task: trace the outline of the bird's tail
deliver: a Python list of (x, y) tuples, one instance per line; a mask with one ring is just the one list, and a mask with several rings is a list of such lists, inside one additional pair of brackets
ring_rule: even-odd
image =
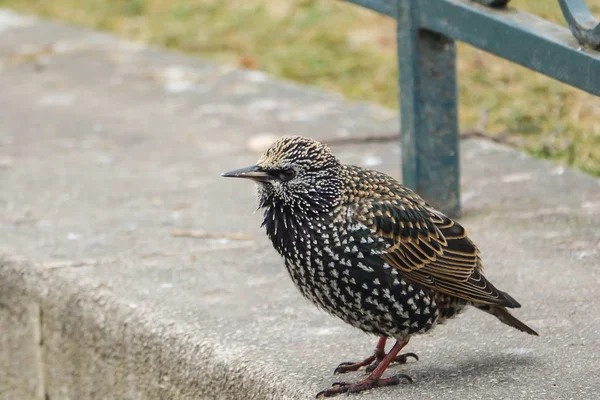
[(525, 332), (531, 335), (539, 336), (539, 334), (535, 331), (519, 320), (511, 314), (509, 312), (505, 307), (496, 305), (487, 305), (483, 306), (476, 306), (486, 312), (495, 316), (502, 322), (521, 331)]

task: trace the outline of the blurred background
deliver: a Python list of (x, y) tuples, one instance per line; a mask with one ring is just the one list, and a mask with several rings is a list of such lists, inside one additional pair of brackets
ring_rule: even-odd
[[(264, 71), (275, 76), (320, 87), (325, 90), (340, 93), (348, 99), (371, 101), (392, 108), (397, 108), (395, 26), (391, 19), (339, 0), (9, 0), (0, 0), (0, 6), (91, 28), (109, 31), (128, 39), (174, 49), (216, 61)], [(552, 159), (600, 177), (600, 99), (468, 46), (458, 44), (458, 61), (460, 113), (461, 130), (476, 129), (538, 157)], [(557, 1), (546, 0), (513, 0), (509, 5), (566, 26)], [(593, 13), (600, 15), (600, 0), (585, 0)]]

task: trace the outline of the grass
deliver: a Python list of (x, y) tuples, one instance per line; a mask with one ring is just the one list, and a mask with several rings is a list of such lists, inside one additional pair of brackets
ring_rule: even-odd
[[(349, 99), (373, 101), (388, 107), (397, 107), (395, 36), (394, 22), (387, 18), (338, 0), (105, 0), (0, 0), (0, 6), (101, 30), (112, 31), (121, 36), (245, 67), (263, 70), (274, 75), (341, 93)], [(521, 148), (536, 156), (553, 159), (600, 177), (600, 99), (463, 44), (458, 45), (458, 67), (461, 129), (474, 128), (486, 114), (485, 131), (491, 135), (506, 134)], [(514, 0), (510, 3), (515, 7), (564, 25), (557, 1)], [(596, 15), (600, 14), (600, 0), (586, 0), (587, 4)]]

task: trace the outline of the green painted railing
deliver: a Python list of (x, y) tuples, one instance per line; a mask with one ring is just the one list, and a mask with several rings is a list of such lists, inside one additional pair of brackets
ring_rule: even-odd
[(595, 95), (600, 94), (600, 25), (591, 14), (584, 0), (558, 0), (569, 28), (565, 28), (530, 14), (507, 7), (508, 0), (346, 0), (394, 18), (397, 22), (397, 35), (403, 183), (415, 190), (436, 207), (453, 216), (460, 215), (460, 185), (455, 40), (462, 41)]

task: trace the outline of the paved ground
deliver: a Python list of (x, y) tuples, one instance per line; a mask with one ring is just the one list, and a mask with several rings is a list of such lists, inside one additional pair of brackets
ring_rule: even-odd
[[(397, 130), (395, 114), (366, 104), (347, 104), (336, 96), (274, 80), (258, 72), (241, 71), (119, 41), (107, 36), (49, 23), (34, 21), (0, 10), (0, 372), (0, 399), (307, 399), (339, 378), (331, 374), (338, 362), (366, 357), (376, 341), (313, 308), (296, 292), (279, 259), (259, 229), (260, 215), (254, 212), (254, 191), (250, 183), (220, 178), (219, 173), (254, 162), (263, 146), (279, 135), (300, 134), (321, 139)], [(464, 223), (482, 250), (488, 277), (524, 305), (515, 314), (542, 334), (538, 339), (517, 332), (474, 310), (427, 335), (413, 339), (407, 350), (417, 352), (422, 360), (393, 369), (413, 375), (414, 384), (361, 394), (360, 399), (591, 399), (600, 391), (600, 228), (600, 181), (482, 140), (462, 142)], [(345, 162), (370, 166), (399, 177), (399, 149), (396, 143), (332, 146)], [(172, 234), (180, 229), (249, 235), (248, 240), (181, 238)]]

